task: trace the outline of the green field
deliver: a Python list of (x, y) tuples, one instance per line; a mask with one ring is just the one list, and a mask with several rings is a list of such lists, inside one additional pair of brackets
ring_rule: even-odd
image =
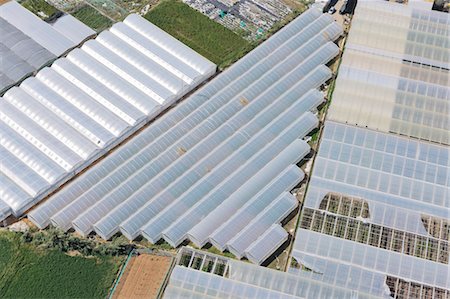
[(71, 15), (76, 18), (94, 30), (99, 32), (110, 27), (113, 23), (111, 20), (100, 13), (95, 9), (89, 5), (85, 5)]
[(0, 232), (0, 298), (106, 298), (123, 258), (115, 257), (97, 257), (87, 258), (79, 256), (70, 256), (59, 251), (39, 248), (21, 241), (21, 233)]
[(241, 57), (251, 49), (252, 45), (242, 38), (230, 30), (212, 20), (181, 2), (176, 0), (164, 0), (145, 15), (145, 18), (193, 49), (216, 64), (221, 68), (226, 67)]
[(39, 17), (44, 20), (50, 20), (57, 16), (57, 15), (62, 13), (54, 7), (49, 4), (44, 0), (25, 0), (21, 2), (22, 6), (23, 6), (32, 12)]

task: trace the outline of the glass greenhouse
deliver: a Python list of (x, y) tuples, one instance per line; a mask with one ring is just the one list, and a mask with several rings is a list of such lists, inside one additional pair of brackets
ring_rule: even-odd
[(358, 3), (340, 68), (333, 97), (333, 103), (327, 116), (331, 120), (412, 137), (428, 141), (450, 145), (450, 124), (449, 120), (450, 110), (450, 15), (436, 11), (424, 10), (397, 4), (388, 5), (382, 2), (371, 1)]

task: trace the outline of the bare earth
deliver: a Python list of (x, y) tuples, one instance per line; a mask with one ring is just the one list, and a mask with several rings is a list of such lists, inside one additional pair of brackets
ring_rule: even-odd
[(141, 299), (146, 298), (156, 298), (159, 290), (165, 279), (170, 267), (172, 258), (170, 257), (145, 254), (140, 255), (131, 258), (115, 292), (114, 291), (113, 299), (126, 299), (137, 298)]

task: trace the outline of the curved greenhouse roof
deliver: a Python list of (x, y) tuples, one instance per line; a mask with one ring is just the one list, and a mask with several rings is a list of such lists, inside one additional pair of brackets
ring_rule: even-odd
[[(95, 40), (91, 40), (37, 73), (35, 77), (27, 78), (20, 86), (9, 89), (0, 100), (0, 123), (2, 162), (0, 191), (2, 201), (9, 205), (13, 214), (19, 216), (40, 200), (107, 152), (213, 74), (216, 69), (215, 65), (137, 15), (130, 15), (124, 22), (114, 25), (111, 30), (101, 33)], [(113, 32), (116, 27), (126, 28), (127, 34), (116, 36)], [(143, 42), (128, 42), (129, 36)]]
[(398, 134), (447, 145), (450, 145), (450, 103), (450, 14), (425, 10), (398, 4), (369, 1), (358, 3), (351, 27), (333, 95), (333, 103), (328, 114), (328, 119), (345, 123)]
[(88, 38), (96, 34), (94, 31), (70, 15), (63, 15), (51, 24), (45, 22), (21, 5), (15, 1), (8, 1), (0, 5), (0, 54), (2, 58), (2, 62), (0, 65), (0, 94), (26, 77), (31, 75), (41, 68), (47, 65), (60, 56), (75, 47)]
[[(301, 139), (317, 126), (318, 120), (312, 113), (324, 100), (322, 94), (315, 89), (331, 78), (331, 71), (324, 65), (340, 52), (333, 42), (343, 31), (329, 15), (323, 15), (313, 8), (302, 15), (162, 117), (120, 148), (29, 214), (29, 218), (41, 228), (51, 223), (66, 230), (72, 228), (84, 235), (94, 232), (107, 239), (120, 231), (130, 240), (142, 235), (153, 243), (162, 238), (175, 247), (188, 238), (201, 246), (210, 241), (210, 236), (235, 213), (244, 213), (248, 210), (256, 216), (263, 212), (260, 205), (245, 206), (246, 200), (263, 197), (268, 204), (285, 191), (289, 191), (303, 179), (303, 173), (294, 165), (309, 153), (309, 146)], [(234, 227), (229, 239), (246, 227), (246, 222)], [(203, 66), (193, 59), (187, 65), (201, 71)], [(269, 197), (257, 193), (267, 185), (271, 185)], [(177, 49), (172, 55), (181, 55), (183, 49)], [(278, 216), (285, 215), (286, 209), (279, 209)], [(289, 181), (280, 181), (280, 174)], [(119, 28), (122, 35), (128, 32)], [(165, 44), (155, 41), (160, 47)]]

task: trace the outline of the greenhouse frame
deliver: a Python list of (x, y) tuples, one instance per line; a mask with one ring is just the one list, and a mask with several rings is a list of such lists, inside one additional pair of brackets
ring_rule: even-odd
[(348, 299), (357, 297), (362, 299), (378, 298), (365, 293), (353, 291), (317, 281), (307, 276), (300, 277), (284, 272), (258, 266), (187, 247), (182, 247), (176, 258), (176, 264), (171, 274), (167, 287), (162, 298), (257, 298), (339, 298)]
[(62, 16), (63, 20), (59, 21), (53, 26), (42, 20), (24, 7), (16, 1), (7, 1), (0, 5), (0, 17), (54, 55), (58, 57), (80, 44), (82, 41), (95, 34), (95, 32), (84, 24), (70, 15)]
[[(410, 294), (445, 294), (450, 289), (448, 268), (449, 260), (448, 242), (450, 234), (449, 184), (448, 175), (450, 167), (449, 151), (447, 147), (338, 123), (326, 121), (321, 143), (306, 197), (293, 250), (293, 257), (299, 263), (317, 273), (316, 278), (325, 281), (338, 277), (337, 285), (381, 296), (386, 292), (387, 285), (392, 293), (409, 292), (396, 288), (392, 281), (414, 281), (416, 285), (410, 289)], [(290, 272), (295, 274), (303, 271), (291, 266)]]

